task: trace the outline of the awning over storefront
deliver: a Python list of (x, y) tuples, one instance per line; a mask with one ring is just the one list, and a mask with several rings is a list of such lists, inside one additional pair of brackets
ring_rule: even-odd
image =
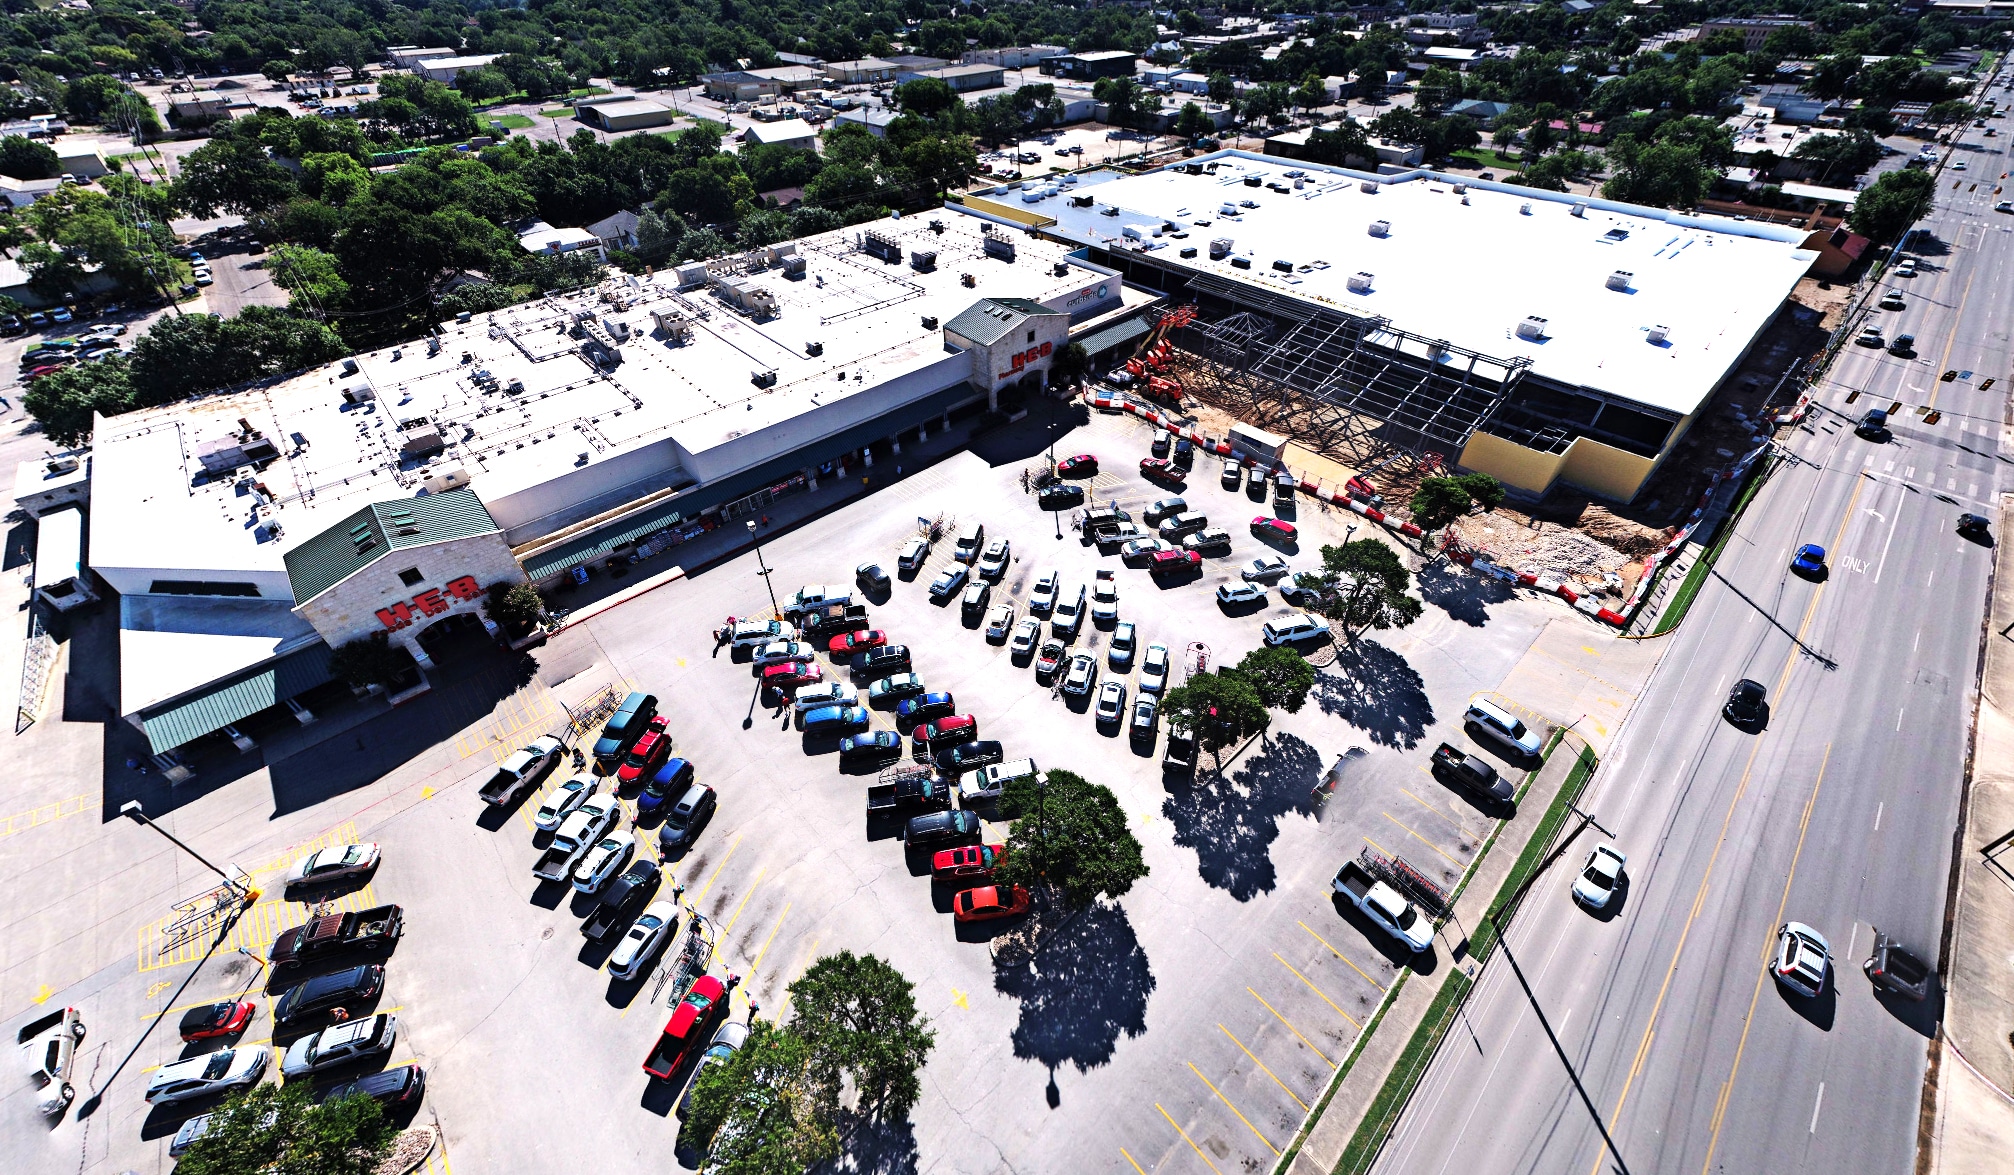
[(959, 405), (985, 395), (967, 383), (960, 383), (754, 468), (661, 501), (636, 514), (613, 520), (604, 527), (524, 557), (521, 564), (530, 580), (539, 581), (604, 557), (626, 543), (634, 542), (658, 530), (696, 517), (705, 511), (785, 481), (804, 468), (813, 468), (842, 455), (935, 419)]
[(1091, 332), (1073, 341), (1081, 344), (1087, 355), (1094, 356), (1119, 346), (1132, 343), (1149, 334), (1152, 328), (1145, 316), (1136, 316)]
[(154, 753), (171, 750), (330, 681), (329, 662), (332, 650), (325, 644), (319, 643), (266, 664), (222, 679), (195, 693), (139, 715)]

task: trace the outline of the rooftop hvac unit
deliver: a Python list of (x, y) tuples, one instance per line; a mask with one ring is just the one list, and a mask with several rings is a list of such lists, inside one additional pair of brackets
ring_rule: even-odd
[(1455, 183), (1452, 187), (1453, 192), (1458, 195), (1467, 193), (1467, 183)]
[(1235, 257), (1230, 260), (1231, 267), (1242, 269), (1251, 269), (1251, 259), (1244, 257)]
[(986, 255), (998, 258), (1004, 261), (1011, 262), (1015, 259), (1016, 247), (1013, 241), (999, 236), (986, 236), (982, 244), (983, 250)]
[(1245, 186), (1255, 188), (1261, 186), (1262, 180), (1260, 176), (1254, 175), (1248, 175), (1243, 178), (1243, 182)]
[(1531, 205), (1529, 201), (1521, 203), (1520, 210), (1520, 214), (1527, 216), (1531, 215)]
[(1215, 260), (1220, 259), (1230, 253), (1234, 243), (1233, 238), (1215, 238), (1210, 243), (1210, 259)]
[(1089, 195), (1074, 195), (1069, 198), (1070, 205), (1074, 207), (1091, 207), (1095, 199)]
[(766, 370), (752, 373), (751, 381), (754, 386), (765, 389), (775, 385), (777, 381), (777, 373), (773, 370)]
[(1064, 277), (1068, 275), (1070, 267), (1068, 263), (1059, 261), (1054, 264), (1052, 268), (1053, 275), (1057, 277)]
[(461, 465), (453, 465), (436, 471), (429, 475), (423, 483), (429, 493), (437, 494), (468, 485), (471, 479), (465, 467)]
[(1376, 194), (1379, 189), (1379, 182), (1372, 180), (1360, 181), (1360, 191), (1369, 194)]
[(1605, 279), (1605, 288), (1616, 291), (1626, 291), (1630, 289), (1633, 276), (1633, 271), (1615, 270)]
[(456, 322), (460, 324), (467, 324), (471, 319), (471, 312), (467, 311), (461, 311), (456, 314)]
[(1647, 340), (1654, 345), (1662, 345), (1667, 342), (1669, 335), (1669, 327), (1660, 324), (1651, 326), (1647, 333)]
[(939, 319), (935, 316), (923, 316), (921, 320), (922, 329), (927, 330), (936, 330), (939, 326)]
[(347, 404), (355, 405), (376, 399), (376, 393), (373, 387), (366, 381), (359, 380), (345, 385), (340, 390), (343, 401)]
[(1148, 230), (1145, 226), (1129, 224), (1122, 227), (1121, 234), (1123, 238), (1133, 240), (1143, 240)]
[(1185, 247), (1180, 250), (1180, 257), (1187, 259), (1192, 259), (1197, 256), (1198, 250), (1194, 247)]
[(824, 348), (824, 344), (820, 341), (808, 341), (805, 345), (807, 354), (811, 356), (818, 356), (822, 355)]
[(621, 320), (610, 318), (605, 318), (602, 324), (605, 331), (618, 342), (627, 340), (630, 333), (629, 325)]
[(1370, 292), (1372, 287), (1373, 275), (1368, 272), (1360, 271), (1350, 276), (1347, 280), (1347, 287), (1350, 292), (1361, 294)]
[(806, 258), (800, 255), (791, 255), (784, 258), (782, 262), (782, 272), (786, 279), (793, 280), (801, 280), (805, 276), (807, 265)]
[(401, 451), (406, 454), (417, 456), (439, 451), (445, 447), (445, 442), (436, 425), (425, 417), (402, 423), (399, 431), (401, 438)]
[(679, 266), (674, 271), (680, 290), (706, 283), (707, 277), (706, 265), (702, 262), (695, 262)]
[(1294, 269), (1293, 262), (1283, 259), (1276, 259), (1272, 264), (1272, 268), (1277, 271), (1288, 273), (1292, 273)]
[(674, 310), (658, 309), (652, 311), (652, 317), (657, 327), (673, 345), (681, 345), (691, 341), (694, 327), (681, 312)]
[(1379, 220), (1371, 223), (1368, 229), (1369, 235), (1380, 238), (1389, 237), (1391, 226), (1388, 220)]
[(1577, 218), (1584, 218), (1588, 205), (1586, 201), (1576, 201), (1572, 206), (1570, 214)]
[(938, 254), (934, 251), (919, 251), (910, 252), (910, 266), (920, 272), (929, 272), (935, 270)]
[(1293, 187), (1297, 190), (1305, 188), (1305, 177), (1296, 177), (1293, 182)]
[(902, 249), (898, 240), (876, 230), (869, 230), (863, 234), (861, 241), (862, 250), (887, 263), (900, 263), (902, 259)]
[(1548, 319), (1543, 316), (1528, 316), (1517, 325), (1515, 333), (1518, 338), (1527, 340), (1536, 341), (1542, 340), (1546, 335)]

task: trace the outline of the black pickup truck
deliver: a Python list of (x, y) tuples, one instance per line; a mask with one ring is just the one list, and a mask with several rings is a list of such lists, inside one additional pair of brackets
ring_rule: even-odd
[(655, 893), (661, 882), (661, 872), (655, 861), (639, 860), (606, 887), (594, 912), (583, 923), (582, 932), (588, 939), (598, 942), (628, 922), (631, 916), (640, 911)]
[(269, 950), (269, 961), (275, 972), (316, 962), (354, 950), (381, 954), (389, 951), (403, 934), (402, 909), (397, 905), (387, 905), (361, 911), (325, 915), (283, 932), (274, 941)]
[(867, 787), (867, 809), (870, 816), (909, 816), (919, 813), (943, 810), (951, 807), (951, 790), (928, 766), (895, 767), (883, 774), (881, 781)]

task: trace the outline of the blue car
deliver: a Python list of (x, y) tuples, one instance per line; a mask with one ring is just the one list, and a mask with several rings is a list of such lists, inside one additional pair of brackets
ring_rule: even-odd
[(896, 710), (898, 720), (919, 722), (954, 712), (955, 706), (953, 695), (947, 692), (930, 692), (917, 697), (905, 699), (898, 703)]
[(1803, 576), (1820, 576), (1826, 572), (1825, 560), (1826, 554), (1824, 548), (1815, 544), (1805, 544), (1798, 549), (1791, 563), (1791, 571)]
[(900, 753), (903, 742), (901, 735), (893, 731), (882, 730), (869, 732), (842, 738), (839, 747), (839, 754), (842, 759), (860, 759), (881, 760)]
[(693, 766), (684, 758), (674, 757), (668, 760), (642, 789), (637, 798), (636, 805), (640, 813), (653, 811), (673, 798), (682, 795), (693, 781), (695, 773)]

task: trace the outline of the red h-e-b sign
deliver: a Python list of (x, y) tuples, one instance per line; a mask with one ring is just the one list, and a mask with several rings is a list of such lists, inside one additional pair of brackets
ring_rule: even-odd
[(415, 618), (415, 608), (421, 614), (429, 616), (440, 615), (453, 606), (453, 602), (474, 600), (484, 593), (473, 576), (463, 576), (451, 581), (442, 589), (429, 588), (415, 596), (410, 603), (396, 602), (385, 608), (377, 610), (376, 615), (388, 630), (396, 631), (412, 624)]
[(999, 378), (1006, 378), (1027, 366), (1051, 355), (1054, 348), (1053, 342), (1043, 342), (1038, 346), (1034, 346), (1010, 356), (1011, 371), (1000, 373)]

